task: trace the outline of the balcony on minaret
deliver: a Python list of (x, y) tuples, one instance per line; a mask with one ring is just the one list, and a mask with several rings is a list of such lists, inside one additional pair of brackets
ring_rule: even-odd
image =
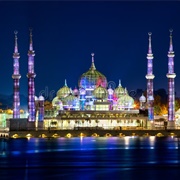
[(19, 53), (15, 52), (17, 53), (13, 53), (13, 58), (15, 59), (19, 59), (20, 57)]
[(172, 78), (173, 80), (176, 76), (176, 74), (174, 73), (167, 73), (166, 76), (168, 78)]
[(152, 74), (148, 74), (144, 77), (146, 77), (146, 79), (154, 79), (155, 76)]
[(36, 76), (36, 74), (34, 73), (27, 73), (27, 78), (35, 78)]
[(28, 56), (35, 56), (35, 51), (33, 50), (29, 50), (28, 52)]
[(13, 74), (12, 77), (14, 79), (20, 79), (21, 77), (21, 75), (19, 74)]
[(147, 59), (153, 59), (153, 57), (154, 59), (153, 54), (147, 54)]

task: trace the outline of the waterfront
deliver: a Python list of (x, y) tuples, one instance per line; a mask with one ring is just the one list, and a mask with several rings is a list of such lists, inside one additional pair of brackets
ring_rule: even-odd
[(153, 136), (147, 137), (129, 137), (118, 138), (120, 137), (109, 137), (111, 138), (103, 137), (95, 138), (91, 137), (73, 138), (38, 138), (0, 139), (0, 169), (1, 179), (20, 179), (70, 179), (74, 178), (79, 179), (101, 179), (99, 178), (109, 179), (113, 177), (113, 179), (138, 179), (136, 178), (145, 179), (157, 179), (161, 178), (165, 179), (169, 179), (169, 177), (177, 179), (177, 177), (180, 173), (179, 169), (180, 163), (180, 143), (178, 138), (174, 137), (157, 137)]

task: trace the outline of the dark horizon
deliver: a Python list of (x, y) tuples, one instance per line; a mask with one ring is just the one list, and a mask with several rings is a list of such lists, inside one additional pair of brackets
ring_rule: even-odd
[(0, 59), (1, 63), (0, 80), (1, 87), (0, 94), (13, 94), (13, 81), (11, 77), (13, 73), (13, 58), (12, 58), (14, 47), (14, 30), (18, 30), (18, 45), (20, 56), (20, 72), (21, 76), (20, 83), (20, 93), (27, 96), (27, 66), (29, 42), (29, 27), (33, 27), (33, 44), (35, 52), (35, 71), (37, 75), (35, 79), (36, 96), (48, 87), (48, 94), (51, 92), (57, 92), (64, 84), (64, 79), (67, 79), (67, 83), (69, 87), (73, 88), (78, 86), (78, 81), (81, 75), (88, 70), (91, 65), (91, 53), (95, 52), (95, 65), (97, 69), (107, 77), (108, 82), (114, 82), (117, 86), (120, 78), (122, 82), (122, 86), (127, 88), (128, 91), (139, 89), (146, 90), (146, 81), (145, 77), (147, 70), (148, 32), (152, 32), (152, 49), (154, 56), (153, 62), (154, 64), (154, 90), (164, 88), (167, 92), (168, 82), (166, 76), (168, 64), (168, 59), (167, 55), (169, 47), (169, 29), (173, 27), (173, 42), (175, 54), (175, 72), (177, 76), (175, 79), (175, 89), (177, 96), (180, 96), (180, 84), (177, 83), (180, 81), (179, 71), (180, 63), (178, 60), (180, 56), (180, 33), (180, 29), (178, 17), (180, 16), (180, 2), (124, 2), (120, 1), (108, 2), (109, 1), (101, 2), (69, 2), (57, 1), (51, 2), (47, 1), (33, 2), (25, 2), (20, 1), (16, 2), (0, 2), (1, 27), (0, 40)]

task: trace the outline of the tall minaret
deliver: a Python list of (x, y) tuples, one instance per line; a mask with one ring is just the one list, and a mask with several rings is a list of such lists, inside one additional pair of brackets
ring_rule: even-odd
[(19, 80), (21, 77), (20, 73), (19, 72), (19, 59), (20, 57), (18, 52), (17, 35), (18, 32), (16, 31), (14, 31), (15, 37), (15, 44), (13, 56), (14, 61), (13, 66), (13, 73), (12, 77), (14, 82), (13, 85), (13, 118), (15, 119), (20, 118), (20, 103), (19, 86)]
[(154, 107), (153, 102), (154, 104), (153, 88), (153, 80), (155, 76), (153, 74), (153, 57), (154, 59), (152, 52), (151, 41), (151, 37), (152, 33), (150, 32), (148, 33), (149, 37), (149, 44), (147, 58), (147, 73), (146, 77), (147, 81), (147, 95), (148, 111), (148, 120), (153, 121), (154, 119)]
[(34, 79), (36, 76), (35, 72), (34, 71), (34, 58), (35, 54), (33, 48), (32, 33), (32, 29), (30, 29), (30, 44), (28, 54), (28, 75), (27, 73), (28, 81), (28, 111), (29, 115), (28, 117), (28, 121), (33, 122), (34, 122), (36, 118), (35, 115), (35, 90)]
[(170, 128), (174, 128), (175, 126), (175, 121), (174, 123), (175, 119), (175, 90), (174, 79), (176, 76), (176, 74), (174, 72), (174, 57), (175, 55), (173, 50), (172, 35), (173, 30), (171, 28), (170, 31), (170, 44), (168, 54), (168, 72), (166, 76), (167, 76), (168, 80), (168, 127)]

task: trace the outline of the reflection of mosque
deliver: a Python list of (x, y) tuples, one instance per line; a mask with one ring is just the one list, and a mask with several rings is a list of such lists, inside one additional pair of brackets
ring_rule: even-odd
[[(57, 91), (57, 96), (52, 100), (54, 118), (50, 120), (46, 120), (50, 117), (46, 112), (45, 125), (46, 127), (50, 125), (56, 127), (58, 126), (62, 128), (72, 128), (76, 126), (96, 126), (105, 127), (112, 126), (114, 127), (118, 125), (121, 126), (138, 126), (147, 123), (142, 123), (142, 120), (139, 120), (139, 110), (134, 109), (134, 100), (128, 93), (127, 89), (122, 87), (120, 79), (119, 84), (114, 90), (110, 85), (109, 88), (106, 77), (96, 69), (94, 62), (94, 55), (92, 52), (92, 63), (90, 69), (86, 72), (82, 74), (79, 80), (78, 84), (79, 88), (72, 89), (68, 87), (66, 80), (64, 86)], [(142, 109), (146, 101), (145, 97), (141, 96), (140, 100)], [(141, 118), (145, 120), (145, 117)], [(60, 121), (57, 120), (64, 120)]]

